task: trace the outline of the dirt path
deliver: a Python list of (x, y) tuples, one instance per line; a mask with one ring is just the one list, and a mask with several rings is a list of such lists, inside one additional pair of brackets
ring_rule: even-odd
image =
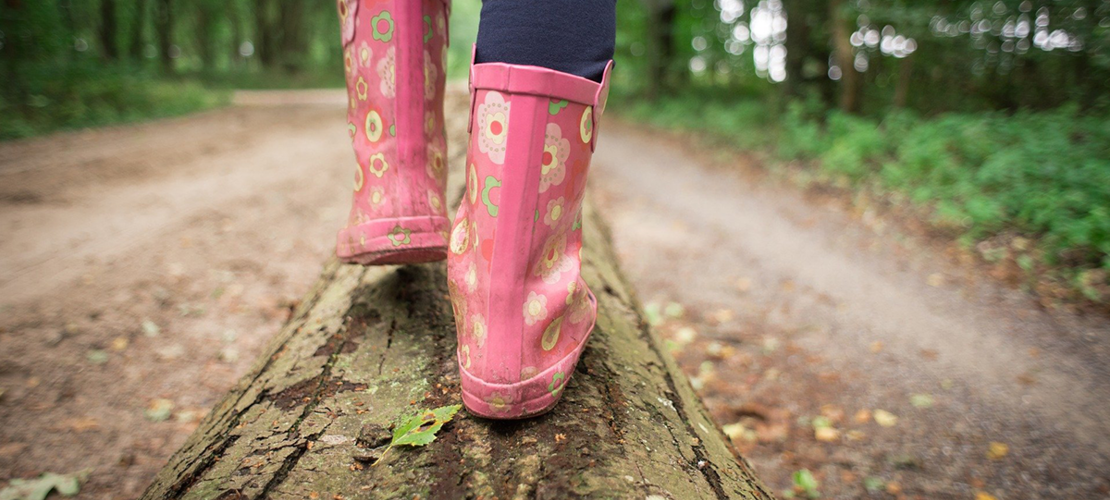
[[(0, 390), (0, 485), (12, 478), (93, 468), (82, 498), (132, 498), (138, 495), (208, 409), (237, 380), (285, 318), (290, 304), (308, 289), (332, 247), (335, 229), (346, 219), (351, 156), (343, 124), (343, 92), (331, 94), (330, 104), (309, 104), (300, 95), (290, 104), (238, 107), (142, 126), (101, 129), (0, 145), (0, 282)], [(169, 417), (147, 412), (160, 398), (174, 403)]]
[[(679, 142), (613, 124), (605, 127), (594, 167), (593, 194), (608, 210), (618, 246), (644, 301), (669, 310), (660, 326), (721, 424), (731, 424), (736, 442), (775, 489), (787, 489), (794, 470), (812, 469), (826, 498), (862, 497), (865, 483), (882, 490), (875, 497), (972, 498), (980, 490), (1001, 498), (1106, 498), (1108, 490), (1108, 329), (1105, 322), (1045, 314), (1021, 294), (998, 288), (953, 264), (929, 246), (896, 234), (868, 213), (863, 218), (730, 168), (721, 169), (687, 153)], [(0, 144), (0, 423), (0, 486), (9, 479), (92, 468), (83, 498), (135, 498), (207, 411), (247, 368), (319, 270), (347, 213), (350, 153), (343, 124), (342, 93), (244, 93), (236, 107), (180, 119)], [(882, 409), (899, 417), (886, 428), (858, 412)], [(1005, 456), (987, 457), (991, 441), (1009, 445)], [(812, 421), (839, 433), (816, 441)], [(451, 104), (465, 110), (465, 97), (456, 93)]]
[[(721, 424), (742, 423), (749, 432), (735, 440), (774, 488), (787, 489), (793, 471), (807, 467), (817, 474), (826, 497), (855, 498), (865, 493), (864, 480), (883, 490), (926, 498), (972, 498), (981, 491), (1003, 498), (1105, 498), (1110, 490), (1110, 384), (1110, 327), (1106, 321), (1044, 312), (1028, 297), (977, 277), (976, 269), (953, 264), (935, 246), (901, 233), (871, 212), (856, 214), (764, 179), (732, 158), (713, 165), (687, 143), (619, 125), (606, 128), (594, 162), (594, 184), (604, 201), (624, 263), (645, 303), (677, 302), (686, 308), (661, 326), (675, 342), (677, 353)], [(898, 416), (897, 423), (887, 428), (874, 423), (876, 408)], [(835, 428), (816, 439), (815, 426)]]

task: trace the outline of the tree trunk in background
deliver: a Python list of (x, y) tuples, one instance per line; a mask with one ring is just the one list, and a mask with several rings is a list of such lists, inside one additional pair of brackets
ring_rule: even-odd
[(668, 79), (668, 74), (673, 56), (673, 25), (675, 14), (675, 6), (673, 0), (643, 0), (646, 9), (648, 14), (645, 29), (647, 37), (646, 44), (646, 55), (648, 59), (648, 80), (647, 93), (649, 98), (654, 99), (660, 95)]
[(119, 48), (117, 28), (116, 9), (115, 0), (101, 0), (99, 36), (102, 48), (102, 54), (106, 60), (114, 61), (119, 58)]
[(774, 497), (713, 423), (680, 369), (642, 318), (629, 285), (617, 267), (606, 228), (588, 204), (585, 210), (584, 276), (598, 290), (599, 322), (560, 403), (548, 414), (522, 421), (495, 421), (472, 417), (463, 410), (426, 447), (393, 449), (378, 466), (369, 465), (389, 443), (390, 425), (413, 412), (459, 402), (454, 330), (443, 264), (367, 267), (330, 262), (302, 305), (239, 384), (219, 402), (143, 494), (143, 499), (472, 498), (642, 498), (770, 500)]
[[(72, 0), (59, 0), (57, 4), (64, 29), (64, 35), (68, 41), (66, 49), (63, 52), (68, 59), (73, 59), (77, 51), (71, 50), (73, 46), (72, 39), (76, 30), (76, 24), (73, 12)], [(15, 8), (9, 5), (8, 8)]]
[(143, 51), (145, 44), (144, 31), (146, 23), (146, 12), (147, 0), (136, 0), (134, 15), (132, 19), (131, 37), (129, 47), (129, 57), (134, 61), (141, 61), (143, 57)]
[(913, 59), (910, 55), (900, 60), (899, 67), (899, 73), (892, 104), (894, 108), (900, 109), (905, 107), (908, 95), (909, 87), (912, 81), (913, 65)]
[(269, 21), (272, 2), (271, 0), (256, 0), (254, 4), (254, 13), (255, 47), (261, 66), (267, 69), (273, 67), (275, 59), (276, 49), (274, 42), (276, 39), (274, 29)]
[(242, 30), (240, 13), (235, 2), (228, 2), (226, 5), (226, 13), (231, 29), (231, 40), (229, 56), (230, 66), (235, 69), (240, 68), (243, 58), (239, 51), (240, 46), (243, 42)]
[(786, 58), (786, 69), (787, 73), (786, 90), (788, 95), (795, 98), (804, 96), (803, 88), (805, 84), (804, 67), (809, 50), (810, 29), (806, 20), (806, 6), (804, 0), (785, 0), (784, 4), (787, 16), (787, 28), (785, 46), (787, 51)]
[(174, 38), (173, 33), (174, 29), (173, 0), (156, 0), (156, 9), (155, 22), (159, 52), (160, 61), (163, 72), (169, 74), (174, 72), (174, 62), (171, 56), (171, 51)]
[(198, 51), (202, 64), (202, 71), (210, 71), (213, 66), (212, 27), (214, 23), (208, 6), (203, 4), (195, 5), (197, 38), (196, 42), (198, 47)]
[(840, 83), (841, 92), (840, 99), (840, 109), (849, 113), (855, 113), (859, 112), (860, 74), (855, 70), (853, 48), (850, 41), (852, 19), (847, 15), (844, 0), (829, 0), (829, 12), (830, 34), (832, 38), (832, 48), (836, 65), (841, 69), (842, 75)]
[(284, 70), (291, 73), (297, 72), (302, 68), (306, 54), (305, 30), (306, 18), (304, 7), (305, 3), (301, 0), (282, 0), (279, 5), (280, 41), (278, 45), (281, 55), (280, 60)]

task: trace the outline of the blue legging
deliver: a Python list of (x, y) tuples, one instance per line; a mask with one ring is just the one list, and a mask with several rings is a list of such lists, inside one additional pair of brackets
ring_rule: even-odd
[(616, 25), (616, 0), (484, 0), (477, 39), (476, 62), (498, 62), (539, 66), (584, 77), (600, 82), (607, 62), (613, 57)]

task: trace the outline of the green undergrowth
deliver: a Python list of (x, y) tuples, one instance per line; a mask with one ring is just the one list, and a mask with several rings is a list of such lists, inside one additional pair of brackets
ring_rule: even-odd
[(18, 69), (18, 77), (6, 79), (5, 89), (0, 92), (0, 140), (34, 136), (60, 130), (132, 122), (140, 120), (181, 115), (218, 106), (228, 102), (228, 93), (210, 90), (196, 81), (185, 79), (175, 80), (159, 79), (139, 70), (86, 64), (82, 65), (24, 65)]
[(927, 118), (908, 112), (894, 112), (881, 117), (859, 117), (793, 102), (778, 114), (757, 95), (743, 96), (695, 92), (650, 102), (617, 95), (612, 109), (629, 119), (659, 127), (693, 133), (713, 144), (761, 152), (774, 169), (799, 169), (803, 175), (790, 176), (806, 183), (843, 188), (878, 197), (924, 218), (931, 227), (996, 265), (1010, 264), (1040, 294), (1062, 299), (1077, 299), (1105, 306), (1110, 303), (1110, 140), (1110, 118), (1085, 114), (1070, 106), (1042, 112), (951, 113)]

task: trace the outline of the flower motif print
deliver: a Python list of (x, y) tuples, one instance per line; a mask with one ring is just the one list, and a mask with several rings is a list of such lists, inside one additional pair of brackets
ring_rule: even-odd
[(356, 17), (359, 1), (357, 0), (338, 0), (337, 5), (341, 26), (341, 34), (344, 47), (349, 44), (354, 40), (356, 28)]
[(486, 336), (486, 327), (485, 318), (480, 314), (476, 314), (471, 319), (471, 334), (475, 342), (476, 346), (481, 347), (484, 343)]
[(348, 77), (350, 77), (355, 68), (355, 60), (353, 55), (350, 49), (344, 51), (344, 65), (345, 71)]
[(566, 383), (566, 378), (563, 372), (557, 372), (553, 374), (551, 383), (548, 386), (548, 391), (552, 396), (556, 396), (562, 389)]
[(468, 292), (473, 293), (477, 286), (477, 268), (475, 264), (471, 262), (464, 276), (464, 282), (467, 288)]
[(365, 40), (359, 45), (357, 53), (360, 65), (364, 67), (368, 67), (370, 61), (373, 53), (372, 49)]
[(544, 351), (550, 351), (557, 345), (560, 335), (564, 317), (560, 316), (551, 322), (545, 330), (541, 338), (541, 346)]
[(371, 188), (369, 197), (368, 198), (370, 205), (375, 208), (379, 207), (385, 200), (385, 194), (384, 189), (380, 186), (375, 186)]
[(431, 137), (434, 132), (435, 128), (436, 118), (435, 113), (431, 111), (427, 111), (425, 115), (424, 126), (424, 132), (426, 136)]
[(580, 122), (580, 132), (582, 143), (589, 143), (593, 135), (593, 129), (592, 106), (587, 106), (583, 112)]
[(529, 380), (539, 374), (539, 369), (534, 366), (529, 366), (521, 369), (520, 378), (521, 381)]
[(471, 163), (466, 179), (467, 183), (466, 188), (466, 195), (471, 204), (476, 204), (480, 189), (480, 188), (475, 165)]
[(436, 95), (436, 86), (438, 75), (438, 71), (428, 50), (424, 50), (424, 69), (425, 91), (425, 99), (430, 100), (434, 99)]
[(442, 186), (446, 180), (446, 167), (443, 153), (437, 148), (430, 144), (427, 149), (427, 159), (426, 172), (429, 177), (436, 181), (437, 185)]
[(479, 151), (487, 154), (492, 162), (499, 165), (504, 164), (506, 148), (510, 103), (505, 102), (504, 98), (499, 92), (487, 92), (484, 103), (478, 106), (477, 113), (479, 121)]
[(501, 392), (493, 392), (486, 401), (494, 412), (499, 413), (506, 411), (513, 402), (512, 396), (500, 393)]
[(467, 331), (464, 327), (467, 314), (467, 302), (460, 294), (455, 280), (448, 280), (449, 296), (451, 299), (452, 309), (458, 330), (463, 332)]
[(536, 264), (534, 268), (533, 274), (540, 277), (545, 283), (552, 284), (557, 283), (563, 272), (569, 271), (574, 267), (571, 259), (565, 255), (566, 240), (567, 238), (565, 232), (552, 236), (547, 240), (543, 248), (543, 252), (540, 259)]
[(546, 130), (544, 148), (541, 166), (540, 193), (546, 192), (552, 186), (561, 184), (565, 177), (566, 167), (565, 163), (569, 155), (570, 146), (569, 141), (563, 138), (560, 127), (554, 123), (549, 123)]
[(381, 116), (376, 110), (370, 110), (367, 114), (364, 127), (364, 131), (367, 138), (371, 143), (377, 142), (381, 137), (384, 127)]
[(399, 246), (411, 243), (410, 235), (411, 231), (398, 225), (387, 235), (390, 240), (393, 244), (393, 246)]
[(588, 315), (591, 310), (591, 305), (586, 287), (582, 285), (576, 285), (576, 291), (567, 297), (570, 304), (568, 311), (568, 318), (572, 324), (577, 324), (584, 320)]
[(462, 255), (469, 248), (470, 238), (470, 233), (467, 219), (464, 216), (456, 225), (452, 232), (450, 240), (450, 245), (451, 251), (457, 255)]
[(359, 165), (356, 171), (355, 181), (354, 186), (354, 191), (358, 192), (362, 189), (365, 179), (363, 171), (361, 165)]
[(369, 86), (365, 79), (360, 75), (356, 84), (356, 95), (360, 101), (365, 101), (368, 96), (368, 88)]
[(547, 297), (532, 291), (529, 294), (523, 306), (525, 323), (530, 326), (546, 319), (548, 312), (546, 307), (547, 301)]
[(393, 98), (395, 95), (395, 84), (396, 68), (395, 47), (391, 46), (387, 51), (385, 56), (377, 63), (377, 71), (381, 81), (380, 86), (380, 90), (383, 96), (387, 98)]
[(435, 213), (443, 213), (444, 207), (441, 199), (438, 193), (434, 190), (429, 189), (428, 192), (428, 196), (429, 206), (433, 209)]
[(462, 345), (460, 349), (459, 358), (463, 368), (465, 369), (469, 369), (471, 365), (470, 350), (470, 345)]
[(384, 156), (384, 153), (377, 153), (370, 156), (369, 161), (369, 166), (368, 170), (377, 177), (379, 178), (383, 177), (384, 173), (389, 169), (389, 165)]
[(548, 202), (543, 220), (546, 225), (554, 227), (557, 222), (562, 219), (565, 211), (565, 197), (559, 197)]
[(372, 35), (373, 39), (388, 43), (392, 39), (394, 28), (394, 22), (389, 11), (384, 10), (371, 19), (371, 26), (373, 31)]

